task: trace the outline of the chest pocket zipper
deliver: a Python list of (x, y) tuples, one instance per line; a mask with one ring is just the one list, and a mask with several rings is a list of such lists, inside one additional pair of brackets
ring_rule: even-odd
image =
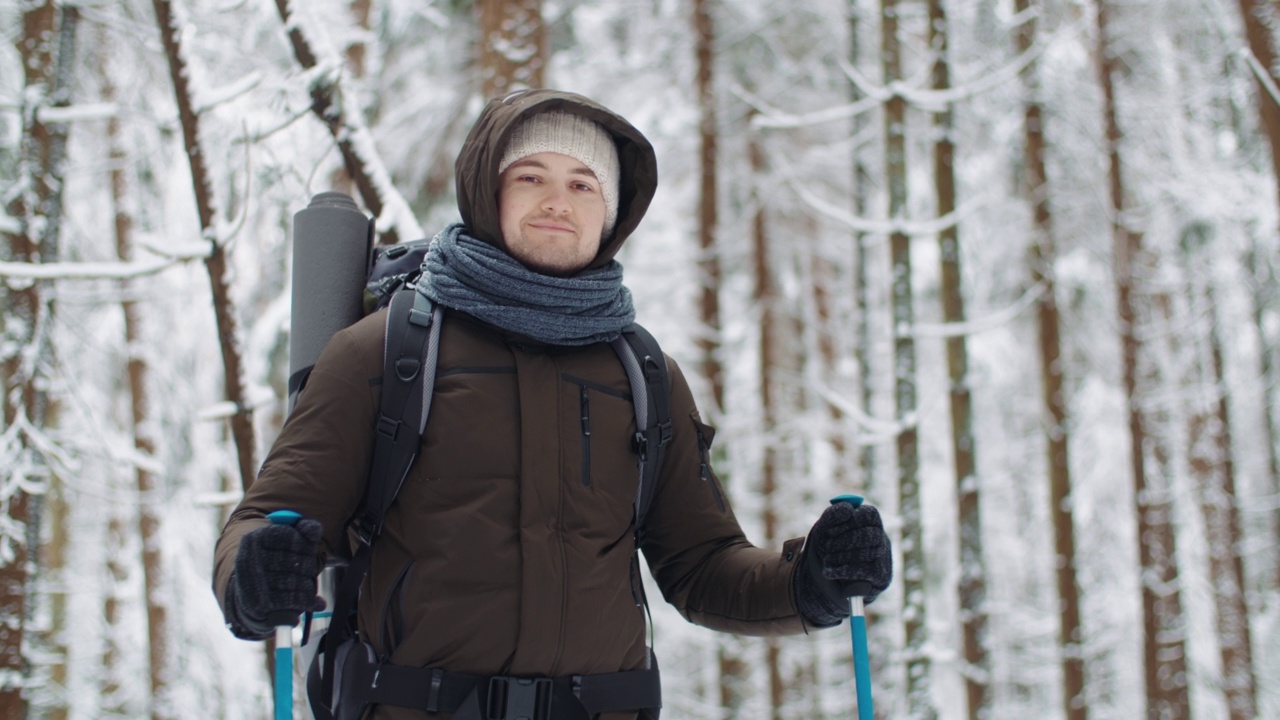
[(727, 509), (717, 481), (711, 470), (709, 453), (710, 445), (705, 435), (701, 424), (695, 421), (695, 429), (700, 458), (699, 478), (709, 485), (717, 507), (721, 514), (725, 513)]
[(580, 402), (582, 441), (581, 483), (585, 487), (591, 487), (591, 438), (590, 415), (590, 404), (587, 385), (580, 385)]

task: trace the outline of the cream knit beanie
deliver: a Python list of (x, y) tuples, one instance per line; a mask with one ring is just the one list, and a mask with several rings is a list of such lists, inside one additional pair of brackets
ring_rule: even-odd
[(534, 115), (522, 121), (512, 132), (498, 167), (499, 175), (516, 161), (541, 152), (553, 152), (575, 158), (593, 172), (599, 182), (606, 209), (604, 236), (608, 237), (616, 223), (618, 211), (618, 189), (620, 166), (616, 145), (611, 135), (595, 122), (580, 116), (561, 111), (551, 111)]

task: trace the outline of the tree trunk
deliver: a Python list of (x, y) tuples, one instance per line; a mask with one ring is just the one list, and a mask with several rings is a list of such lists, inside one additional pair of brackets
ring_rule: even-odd
[[(721, 321), (718, 293), (721, 275), (718, 244), (718, 174), (717, 159), (718, 125), (713, 81), (715, 33), (709, 0), (692, 0), (692, 20), (695, 39), (696, 90), (699, 113), (700, 166), (698, 220), (699, 319), (700, 327), (696, 340), (701, 374), (708, 384), (710, 397), (702, 400), (703, 411), (713, 425), (721, 417), (724, 409), (724, 375), (721, 359)], [(738, 718), (748, 688), (749, 668), (740, 656), (739, 641), (725, 636), (718, 641), (719, 696), (722, 718)]]
[[(35, 495), (44, 479), (45, 466), (30, 437), (44, 427), (42, 400), (37, 385), (41, 346), (49, 330), (41, 328), (47, 321), (41, 298), (42, 283), (33, 283), (23, 288), (9, 289), (5, 296), (5, 326), (9, 349), (3, 361), (3, 446), (2, 483), (6, 491), (0, 510), (6, 518), (0, 542), (0, 720), (24, 720), (29, 704), (22, 690), (31, 668), (24, 647), (30, 611), (28, 600), (31, 565), (36, 556), (30, 542), (38, 512)], [(37, 109), (50, 95), (53, 71), (54, 2), (29, 3), (23, 14), (23, 28), (16, 47), (24, 70), (25, 98), (37, 101), (22, 107), (22, 133), (17, 185), (26, 191), (17, 193), (7, 208), (8, 215), (19, 222), (19, 231), (6, 233), (10, 260), (34, 263), (53, 258), (40, 258), (41, 239), (33, 234), (41, 223), (33, 222), (43, 211), (49, 183), (43, 172), (50, 166), (51, 129), (37, 120)]]
[[(983, 552), (979, 482), (976, 466), (976, 442), (973, 432), (972, 403), (968, 375), (966, 336), (958, 332), (948, 335), (945, 343), (950, 390), (950, 407), (954, 480), (956, 484), (960, 554), (959, 597), (968, 719), (979, 720), (988, 717), (991, 711), (989, 698), (990, 668), (988, 657), (985, 563)], [(945, 217), (955, 212), (956, 200), (952, 111), (949, 106), (935, 114), (934, 173), (938, 217)], [(944, 323), (951, 325), (964, 324), (965, 316), (957, 225), (952, 221), (939, 234), (941, 292)], [(950, 88), (948, 57), (949, 27), (943, 0), (929, 0), (929, 44), (934, 57), (931, 88), (943, 92)]]
[(1205, 323), (1196, 323), (1195, 360), (1191, 365), (1187, 390), (1193, 404), (1188, 422), (1188, 467), (1198, 492), (1205, 523), (1210, 572), (1216, 608), (1216, 627), (1222, 665), (1222, 686), (1230, 720), (1252, 720), (1258, 712), (1242, 552), (1243, 542), (1236, 489), (1228, 393), (1218, 330), (1216, 298), (1211, 278), (1198, 278), (1197, 268), (1210, 266), (1212, 260), (1203, 251), (1205, 238), (1195, 230), (1184, 233), (1183, 252), (1190, 308), (1203, 308)]
[[(59, 720), (67, 716), (67, 704), (68, 662), (67, 633), (68, 587), (65, 573), (69, 525), (66, 489), (57, 471), (46, 461), (47, 495), (34, 499), (32, 523), (28, 528), (29, 548), (39, 547), (45, 534), (40, 526), (48, 519), (48, 541), (39, 551), (29, 584), (28, 617), (36, 607), (47, 608), (48, 620), (37, 641), (41, 667), (35, 668), (33, 683), (51, 685), (60, 691), (42, 695), (32, 709), (49, 720)], [(48, 127), (48, 147), (36, 185), (43, 227), (39, 242), (40, 262), (53, 263), (62, 256), (61, 247), (66, 151), (69, 130), (65, 124), (49, 123)], [(56, 58), (48, 106), (65, 107), (70, 104), (76, 55), (76, 37), (79, 15), (78, 7), (59, 8)], [(42, 375), (55, 365), (52, 331), (57, 312), (55, 305), (56, 292), (52, 281), (44, 281), (41, 293), (46, 320), (39, 324), (46, 329), (38, 335), (37, 359)], [(61, 403), (43, 387), (36, 392), (40, 428), (56, 428)]]
[[(872, 416), (873, 389), (868, 292), (868, 267), (866, 234), (855, 230), (853, 240), (854, 262), (852, 286), (855, 318), (854, 345), (853, 352), (858, 380), (858, 395), (859, 407), (866, 416)], [(866, 217), (868, 205), (867, 194), (872, 182), (866, 163), (866, 155), (859, 145), (855, 144), (851, 166), (853, 190), (851, 194), (854, 214), (858, 217)], [(861, 67), (861, 17), (860, 0), (850, 0), (847, 7), (849, 40), (848, 59), (851, 67)], [(875, 475), (875, 453), (873, 443), (867, 442), (860, 446), (857, 465), (860, 470), (864, 487), (869, 488)], [(867, 125), (866, 114), (858, 114), (853, 121), (852, 137), (860, 137)], [(852, 80), (849, 84), (849, 97), (851, 104), (863, 100), (863, 93)], [(833, 417), (838, 417), (838, 410), (833, 410)]]
[(724, 407), (724, 391), (723, 370), (720, 358), (720, 332), (721, 324), (718, 294), (721, 272), (717, 243), (718, 205), (718, 179), (717, 156), (718, 126), (713, 83), (714, 43), (714, 27), (707, 0), (693, 0), (693, 20), (696, 39), (697, 93), (700, 118), (700, 163), (698, 231), (700, 286), (699, 314), (702, 326), (697, 343), (701, 359), (701, 373), (711, 388), (711, 407), (706, 409), (710, 416), (718, 418)]
[[(911, 239), (900, 227), (890, 233), (891, 322), (894, 340), (894, 380), (895, 418), (899, 426), (896, 441), (899, 512), (902, 519), (902, 569), (900, 575), (903, 587), (908, 716), (913, 720), (929, 720), (938, 716), (930, 692), (931, 672), (927, 647), (928, 635), (926, 565), (919, 479), (919, 461), (913, 295), (911, 281)], [(884, 117), (885, 172), (889, 198), (888, 217), (892, 220), (904, 220), (908, 211), (906, 141), (906, 98), (895, 92), (886, 102)], [(903, 80), (898, 0), (881, 0), (883, 80), (888, 88)]]
[[(109, 503), (103, 509), (108, 514), (106, 544), (109, 549), (106, 560), (107, 582), (103, 599), (103, 640), (100, 703), (104, 716), (122, 717), (126, 712), (118, 663), (124, 652), (122, 648), (122, 607), (121, 592), (130, 576), (122, 553), (127, 541), (126, 518), (116, 503)], [(114, 115), (107, 122), (109, 182), (117, 256), (124, 262), (130, 257), (132, 217), (126, 207), (127, 179), (125, 171), (126, 155), (124, 151), (119, 118)], [(130, 334), (130, 315), (134, 305), (129, 281), (121, 281), (121, 292), (127, 338)], [(100, 67), (103, 102), (111, 104), (116, 101), (115, 85), (104, 63)], [(124, 490), (111, 475), (107, 492), (111, 497), (120, 497)], [(127, 349), (131, 357), (135, 346), (128, 340)]]
[[(1039, 340), (1046, 455), (1049, 483), (1050, 515), (1054, 537), (1054, 554), (1059, 612), (1059, 639), (1061, 658), (1063, 716), (1069, 720), (1087, 720), (1088, 710), (1084, 693), (1085, 677), (1080, 610), (1080, 591), (1076, 568), (1076, 550), (1069, 455), (1069, 413), (1066, 399), (1060, 324), (1054, 268), (1057, 259), (1049, 200), (1050, 195), (1045, 156), (1047, 147), (1039, 84), (1035, 64), (1022, 72), (1025, 96), (1024, 118), (1026, 195), (1032, 208), (1033, 232), (1029, 263), (1032, 282), (1042, 288), (1036, 305)], [(1017, 48), (1023, 54), (1029, 52), (1036, 39), (1036, 16), (1028, 14), (1029, 0), (1016, 0), (1015, 13), (1027, 17), (1017, 32)]]
[[(180, 45), (179, 23), (175, 22), (171, 0), (152, 0), (173, 84), (186, 153), (189, 161), (201, 236), (210, 243), (210, 253), (205, 262), (210, 281), (224, 371), (224, 391), (227, 401), (236, 409), (230, 417), (230, 430), (236, 447), (241, 487), (247, 491), (254, 479), (256, 467), (251, 409), (246, 401), (236, 315), (229, 293), (226, 252), (218, 237), (212, 191), (200, 141), (199, 117), (193, 108), (184, 54)], [(167, 699), (168, 653), (167, 620), (162, 593), (162, 557), (159, 545), (159, 516), (145, 501), (139, 515), (143, 556), (144, 585), (147, 601), (152, 702), (151, 716), (157, 720), (164, 716)], [(140, 374), (135, 380), (132, 370), (135, 366), (131, 358), (130, 388), (136, 408), (143, 408), (141, 417), (145, 417), (145, 392)], [(144, 499), (154, 495), (155, 483), (150, 473), (139, 469), (137, 479), (139, 495)]]
[[(775, 308), (778, 299), (773, 282), (765, 201), (758, 193), (753, 193), (752, 241), (754, 262), (754, 300), (759, 309), (759, 375), (764, 457), (761, 472), (760, 500), (762, 509), (763, 547), (778, 547), (778, 515), (777, 500), (779, 461), (777, 429), (779, 413), (774, 385), (779, 367), (779, 331)], [(766, 661), (769, 680), (769, 706), (771, 720), (781, 720), (786, 686), (781, 667), (778, 640), (770, 637), (766, 642)], [(765, 159), (758, 134), (753, 134), (749, 141), (748, 154), (752, 178), (763, 178)]]
[[(1274, 499), (1280, 500), (1280, 434), (1277, 427), (1276, 413), (1280, 411), (1280, 397), (1276, 394), (1280, 385), (1280, 369), (1272, 359), (1277, 353), (1277, 341), (1269, 336), (1268, 327), (1269, 314), (1277, 309), (1276, 303), (1280, 298), (1277, 289), (1280, 284), (1272, 256), (1256, 240), (1246, 259), (1246, 269), (1251, 278), (1251, 300), (1252, 320), (1259, 343), (1259, 374), (1262, 386), (1262, 425), (1267, 455), (1267, 473), (1269, 481), (1269, 494)], [(1271, 581), (1268, 587), (1275, 588), (1280, 587), (1280, 502), (1275, 502), (1271, 516), (1277, 551), (1272, 568)]]
[(479, 27), (479, 63), (482, 91), (485, 98), (493, 98), (518, 89), (544, 87), (544, 69), (547, 63), (547, 34), (542, 14), (542, 0), (477, 0)]
[(229, 293), (226, 252), (217, 235), (212, 191), (200, 141), (199, 117), (193, 107), (178, 25), (174, 20), (171, 0), (153, 0), (154, 7), (175, 93), (186, 153), (190, 164), (195, 199), (202, 237), (210, 242), (210, 254), (205, 261), (210, 280), (224, 370), (224, 391), (227, 399), (237, 410), (230, 416), (230, 429), (236, 447), (241, 485), (246, 490), (252, 484), (256, 471), (251, 407), (246, 402), (236, 316)]
[[(1126, 225), (1129, 210), (1123, 180), (1120, 147), (1122, 139), (1115, 101), (1116, 57), (1108, 43), (1108, 2), (1097, 0), (1097, 67), (1103, 92), (1106, 145), (1109, 158), (1109, 182), (1118, 316), (1121, 339), (1123, 383), (1127, 402), (1134, 495), (1137, 514), (1144, 637), (1144, 679), (1147, 705), (1146, 716), (1152, 720), (1179, 720), (1190, 717), (1185, 648), (1186, 628), (1181, 605), (1173, 520), (1170, 456), (1161, 432), (1162, 416), (1147, 417), (1142, 400), (1144, 385), (1153, 386), (1159, 381), (1154, 369), (1148, 370), (1148, 383), (1140, 383), (1144, 357), (1140, 337), (1136, 266), (1142, 262), (1142, 233)], [(1150, 451), (1155, 467), (1149, 471), (1145, 455)], [(1149, 421), (1156, 424), (1156, 432), (1148, 432)]]
[[(349, 4), (349, 13), (352, 21), (366, 33), (345, 48), (346, 67), (352, 78), (360, 81), (365, 77), (368, 46), (364, 39), (370, 29), (370, 18), (373, 0), (352, 0)], [(344, 166), (336, 169), (330, 175), (330, 189), (349, 195), (356, 193), (355, 183)], [(281, 413), (276, 420), (276, 427), (284, 420)]]
[[(1264, 0), (1239, 0), (1248, 45), (1257, 63), (1253, 70), (1259, 94), (1258, 98), (1261, 127), (1269, 142), (1279, 204), (1280, 206), (1280, 99), (1273, 95), (1268, 86), (1280, 85), (1280, 78), (1276, 74), (1273, 30), (1280, 19), (1275, 3)], [(1257, 77), (1257, 73), (1264, 73), (1266, 77)]]

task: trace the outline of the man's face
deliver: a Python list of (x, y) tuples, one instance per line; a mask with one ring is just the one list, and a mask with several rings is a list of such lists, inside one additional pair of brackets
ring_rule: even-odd
[(543, 152), (520, 159), (505, 169), (500, 178), (498, 195), (501, 229), (508, 252), (517, 260), (532, 270), (546, 275), (569, 276), (586, 267), (596, 257), (602, 238), (606, 208), (598, 179), (587, 167), (574, 158), (557, 153)]

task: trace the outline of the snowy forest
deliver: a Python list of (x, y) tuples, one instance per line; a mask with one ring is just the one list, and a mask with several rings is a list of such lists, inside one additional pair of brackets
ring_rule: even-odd
[[(286, 416), (293, 215), (321, 190), (349, 192), (375, 221), (380, 244), (428, 237), (455, 218), (453, 158), (484, 101), (518, 87), (553, 87), (585, 94), (626, 116), (654, 142), (660, 165), (659, 195), (620, 257), (642, 321), (688, 374), (704, 418), (718, 427), (714, 462), (751, 541), (768, 549), (805, 534), (834, 494), (857, 492), (881, 509), (895, 548), (895, 584), (867, 609), (876, 717), (921, 720), (1280, 719), (1280, 58), (1280, 2), (1258, 0), (0, 0), (0, 382), (0, 718), (266, 718), (272, 713), (268, 645), (233, 639), (210, 591), (213, 543)], [(690, 625), (651, 588), (654, 644), (663, 672), (666, 719), (852, 718), (855, 704), (848, 626), (785, 639), (735, 638)]]

